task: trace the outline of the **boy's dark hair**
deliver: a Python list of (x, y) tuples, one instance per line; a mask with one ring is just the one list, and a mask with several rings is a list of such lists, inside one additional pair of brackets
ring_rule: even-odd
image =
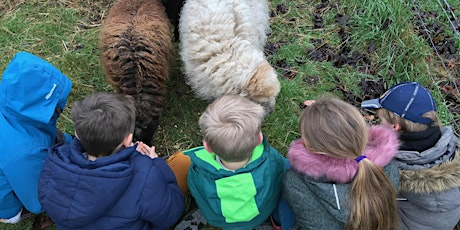
[(74, 103), (71, 114), (75, 132), (82, 145), (88, 154), (97, 157), (107, 156), (113, 153), (120, 145), (125, 137), (134, 131), (135, 119), (135, 108), (133, 98), (127, 95), (103, 92), (99, 92), (88, 96), (81, 100)]

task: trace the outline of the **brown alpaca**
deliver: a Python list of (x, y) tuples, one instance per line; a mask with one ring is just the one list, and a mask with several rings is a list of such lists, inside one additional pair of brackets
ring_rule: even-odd
[(159, 0), (117, 0), (111, 8), (107, 17), (104, 21), (100, 33), (99, 44), (101, 63), (105, 76), (116, 92), (130, 95), (134, 97), (136, 105), (136, 125), (134, 136), (136, 140), (151, 143), (159, 121), (159, 117), (163, 109), (167, 82), (169, 78), (169, 62), (172, 52), (172, 37), (170, 23), (164, 7)]

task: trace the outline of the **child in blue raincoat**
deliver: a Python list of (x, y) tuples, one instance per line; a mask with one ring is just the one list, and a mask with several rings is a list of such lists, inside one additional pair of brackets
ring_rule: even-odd
[(68, 78), (50, 63), (32, 54), (25, 52), (18, 52), (6, 68), (0, 83), (0, 222), (7, 223), (15, 223), (19, 221), (24, 208), (32, 213), (39, 213), (43, 211), (38, 199), (38, 181), (44, 160), (47, 155), (47, 149), (55, 143), (56, 137), (56, 124), (59, 114), (65, 106), (67, 98), (71, 90), (72, 84)]

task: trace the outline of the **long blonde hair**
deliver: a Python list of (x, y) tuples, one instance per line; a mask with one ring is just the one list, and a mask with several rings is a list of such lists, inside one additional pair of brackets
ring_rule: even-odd
[[(329, 96), (325, 96), (320, 98), (312, 105), (305, 108), (301, 115), (299, 124), (302, 138), (305, 146), (309, 151), (330, 156), (331, 157), (344, 159), (349, 158), (358, 158), (363, 154), (368, 140), (368, 129), (365, 121), (358, 109), (347, 103), (337, 98)], [(396, 229), (398, 225), (398, 221), (396, 199), (395, 191), (389, 179), (384, 172), (382, 168), (374, 164), (368, 158), (364, 158), (358, 162), (359, 168), (351, 184), (350, 191), (350, 206), (351, 208), (349, 220), (345, 229)]]

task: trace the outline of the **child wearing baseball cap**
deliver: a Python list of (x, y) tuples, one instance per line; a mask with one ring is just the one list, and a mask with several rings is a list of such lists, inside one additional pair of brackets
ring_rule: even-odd
[(361, 108), (376, 109), (376, 115), (381, 119), (381, 124), (389, 127), (398, 132), (401, 145), (395, 159), (396, 164), (400, 170), (401, 178), (398, 202), (400, 221), (400, 229), (453, 229), (460, 219), (460, 160), (458, 144), (458, 139), (450, 126), (442, 126), (436, 111), (436, 105), (431, 93), (418, 82), (405, 82), (393, 86), (379, 98), (361, 102)]

